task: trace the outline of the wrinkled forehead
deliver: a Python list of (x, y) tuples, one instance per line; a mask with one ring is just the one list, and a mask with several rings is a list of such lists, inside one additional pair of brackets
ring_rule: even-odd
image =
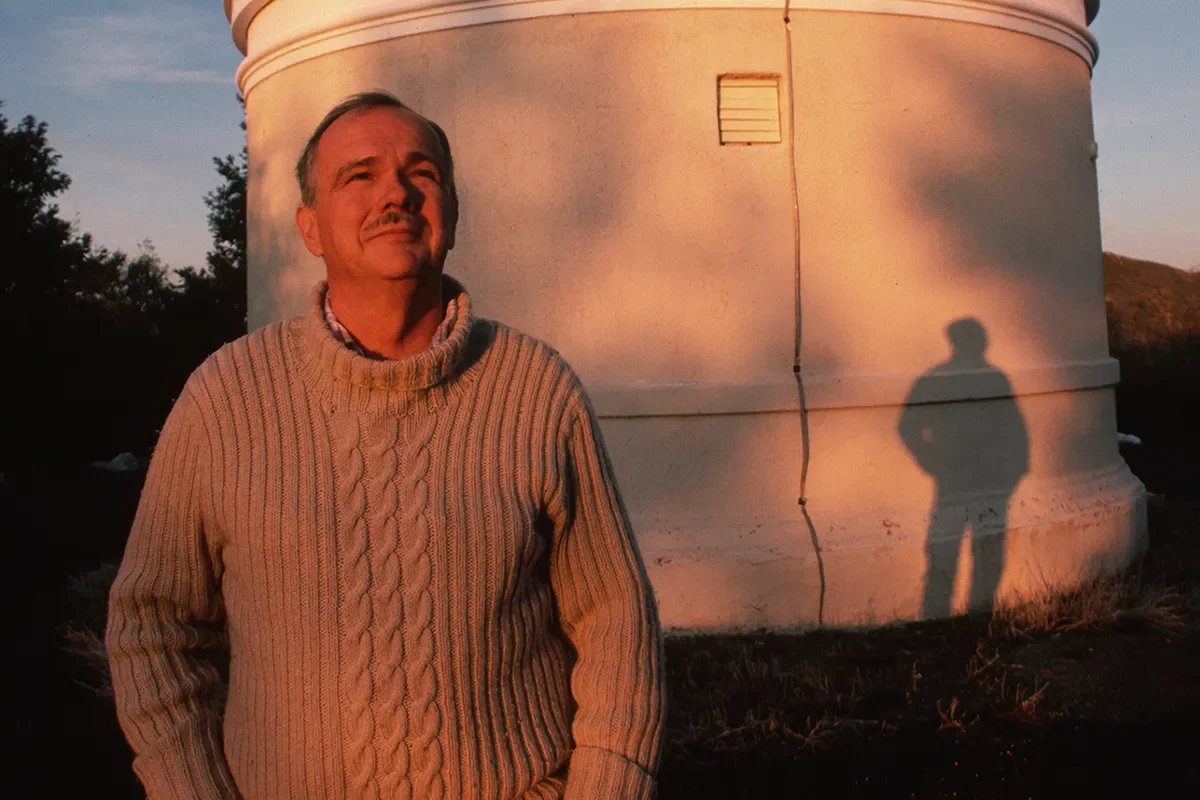
[(393, 107), (376, 107), (351, 111), (336, 120), (324, 133), (317, 146), (315, 164), (317, 174), (328, 176), (345, 163), (366, 157), (397, 153), (403, 158), (414, 153), (424, 154), (435, 160), (444, 170), (447, 166), (447, 159), (438, 137), (428, 121), (410, 110)]

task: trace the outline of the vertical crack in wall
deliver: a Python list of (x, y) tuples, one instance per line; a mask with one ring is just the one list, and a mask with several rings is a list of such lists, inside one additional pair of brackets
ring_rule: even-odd
[(827, 584), (820, 542), (808, 508), (806, 489), (810, 455), (810, 437), (805, 389), (803, 380), (801, 359), (802, 323), (801, 292), (801, 239), (796, 154), (794, 71), (790, 14), (790, 0), (785, 0), (783, 17), (787, 73), (786, 79), (788, 126), (789, 172), (793, 215), (794, 259), (794, 355), (792, 369), (797, 385), (801, 426), (801, 465), (798, 501), (813, 547), (817, 565), (820, 588), (818, 612), (818, 625), (823, 627)]

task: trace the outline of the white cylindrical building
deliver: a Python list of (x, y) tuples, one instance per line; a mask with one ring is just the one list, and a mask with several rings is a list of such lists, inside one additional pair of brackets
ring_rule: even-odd
[(1107, 348), (1090, 86), (1097, 47), (1087, 27), (1099, 3), (1090, 0), (388, 0), (225, 0), (235, 42), (246, 56), (237, 77), (246, 98), (249, 153), (249, 303), (251, 328), (301, 312), (323, 264), (307, 254), (294, 227), (296, 158), (320, 117), (348, 94), (381, 87), (444, 126), (453, 145), (463, 213), (446, 271), (463, 281), (480, 311), (554, 344), (578, 371), (594, 400), (667, 627), (679, 630), (736, 630), (865, 624), (936, 616), (1073, 583), (1129, 562), (1147, 542), (1142, 490), (1117, 451), (1113, 389), (1119, 371)]

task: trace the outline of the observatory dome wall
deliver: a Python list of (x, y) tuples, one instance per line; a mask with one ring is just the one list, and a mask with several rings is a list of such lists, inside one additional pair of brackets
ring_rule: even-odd
[[(307, 0), (233, 7), (249, 55), (239, 77), (248, 93), (250, 326), (298, 313), (324, 266), (306, 253), (294, 228), (296, 158), (320, 117), (347, 94), (381, 87), (443, 125), (453, 144), (463, 213), (447, 271), (464, 281), (479, 310), (553, 343), (579, 372), (593, 398), (667, 626), (695, 631), (874, 623), (941, 615), (1073, 583), (1130, 561), (1146, 544), (1141, 488), (1117, 452), (1113, 390), (1119, 372), (1107, 349), (1089, 76), (1097, 49), (1085, 26), (1094, 10), (1082, 2), (794, 3), (785, 23), (781, 7), (626, 7), (591, 3), (587, 13), (532, 13), (555, 4), (402, 4), (363, 22), (306, 16)], [(719, 78), (732, 75), (778, 80), (779, 143), (721, 144)], [(863, 11), (864, 6), (958, 9), (941, 15)], [(952, 442), (931, 459), (921, 437)], [(930, 601), (935, 581), (949, 597)]]

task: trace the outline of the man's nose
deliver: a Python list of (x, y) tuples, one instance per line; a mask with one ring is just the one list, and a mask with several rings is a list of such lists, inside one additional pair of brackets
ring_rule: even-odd
[(395, 205), (406, 211), (415, 212), (420, 209), (424, 196), (418, 187), (408, 178), (407, 174), (400, 170), (391, 171), (389, 179), (385, 181), (385, 194), (383, 198), (383, 206)]

